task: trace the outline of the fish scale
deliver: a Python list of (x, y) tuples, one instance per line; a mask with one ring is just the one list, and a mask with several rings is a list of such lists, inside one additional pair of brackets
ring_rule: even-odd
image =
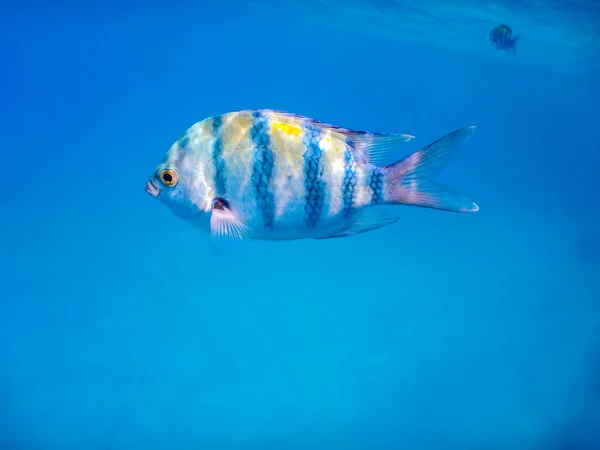
[(256, 191), (258, 206), (262, 213), (263, 225), (267, 230), (272, 229), (274, 224), (274, 196), (270, 183), (272, 178), (274, 166), (274, 158), (266, 125), (266, 121), (261, 113), (255, 112), (253, 115), (254, 122), (251, 131), (251, 137), (256, 147), (252, 181)]
[(305, 159), (305, 184), (306, 200), (305, 211), (307, 215), (306, 219), (306, 223), (309, 228), (315, 228), (317, 225), (323, 210), (324, 204), (324, 196), (326, 185), (322, 179), (323, 171), (323, 165), (321, 159), (322, 155), (322, 151), (319, 144), (321, 135), (320, 130), (308, 125), (305, 130), (303, 142), (306, 148)]
[(344, 157), (345, 161), (343, 184), (342, 188), (343, 208), (342, 214), (344, 218), (349, 218), (354, 212), (354, 204), (355, 188), (357, 180), (356, 163), (353, 153), (349, 144), (347, 143)]
[(368, 184), (372, 191), (371, 202), (375, 204), (381, 203), (384, 199), (384, 194), (383, 190), (384, 182), (384, 172), (378, 168), (374, 168), (371, 173), (368, 177)]
[(226, 191), (226, 173), (225, 162), (222, 156), (223, 146), (221, 133), (223, 122), (221, 117), (214, 117), (212, 125), (212, 134), (214, 139), (213, 148), (213, 156), (215, 168), (215, 189), (216, 195), (223, 195)]

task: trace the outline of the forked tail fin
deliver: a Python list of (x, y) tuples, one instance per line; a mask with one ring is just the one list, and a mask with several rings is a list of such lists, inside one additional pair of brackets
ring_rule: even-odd
[(459, 144), (465, 142), (473, 132), (476, 127), (472, 126), (457, 130), (445, 136), (399, 161), (384, 168), (387, 176), (386, 191), (386, 200), (390, 203), (423, 207), (456, 212), (475, 212), (480, 209), (476, 204), (465, 196), (440, 183), (434, 181), (435, 177), (454, 155)]
[(514, 55), (518, 54), (517, 53), (517, 43), (519, 40), (521, 36), (520, 34), (517, 34), (512, 37), (512, 43), (511, 48)]

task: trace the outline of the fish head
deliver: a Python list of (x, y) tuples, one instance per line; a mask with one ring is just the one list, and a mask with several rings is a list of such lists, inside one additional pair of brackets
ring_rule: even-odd
[(196, 153), (181, 145), (181, 138), (171, 148), (147, 179), (145, 188), (146, 192), (169, 208), (176, 215), (188, 220), (200, 216), (208, 215), (212, 199), (207, 196), (209, 192), (209, 184), (205, 182), (202, 169), (203, 165)]

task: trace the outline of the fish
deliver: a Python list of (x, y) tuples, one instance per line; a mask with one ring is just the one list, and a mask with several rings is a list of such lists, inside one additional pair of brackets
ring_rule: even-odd
[(519, 40), (521, 36), (520, 34), (512, 35), (512, 31), (510, 27), (506, 25), (498, 25), (491, 31), (487, 37), (492, 43), (498, 49), (507, 51), (512, 50), (513, 54), (516, 55), (516, 45)]
[(385, 161), (398, 146), (413, 139), (413, 135), (370, 132), (345, 128), (321, 122), (311, 118), (279, 110), (256, 109), (236, 111), (207, 118), (194, 124), (172, 145), (146, 181), (145, 191), (168, 207), (175, 215), (209, 234), (213, 240), (270, 240), (323, 239), (348, 237), (382, 228), (399, 220), (399, 215), (383, 211), (385, 205), (405, 205), (457, 212), (476, 212), (480, 207), (462, 194), (434, 181), (434, 177), (452, 157), (459, 145), (470, 137), (476, 127), (472, 126), (456, 130), (406, 157), (387, 165)]

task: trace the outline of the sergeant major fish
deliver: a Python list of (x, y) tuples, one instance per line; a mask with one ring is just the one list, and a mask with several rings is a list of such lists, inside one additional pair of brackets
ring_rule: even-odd
[(390, 151), (414, 137), (406, 134), (388, 134), (351, 130), (323, 123), (310, 118), (275, 110), (248, 110), (229, 113), (205, 119), (191, 126), (172, 146), (146, 183), (146, 191), (166, 205), (177, 215), (211, 234), (215, 238), (286, 240), (306, 238), (323, 239), (349, 236), (377, 229), (396, 222), (400, 217), (382, 212), (381, 204), (408, 205), (458, 212), (476, 212), (479, 207), (463, 195), (433, 181), (433, 177), (441, 170), (458, 145), (470, 137), (475, 127), (459, 129), (391, 165), (382, 164)]
[(512, 35), (512, 31), (510, 27), (506, 25), (498, 25), (493, 29), (487, 37), (488, 41), (489, 39), (495, 47), (501, 50), (512, 50), (513, 54), (516, 55), (516, 45), (519, 39), (520, 39), (520, 35)]

